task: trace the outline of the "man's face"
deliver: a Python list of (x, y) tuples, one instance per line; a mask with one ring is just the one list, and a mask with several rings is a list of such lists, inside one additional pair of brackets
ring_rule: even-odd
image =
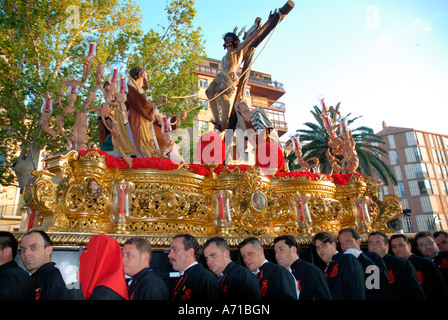
[(278, 264), (288, 269), (289, 269), (291, 265), (294, 261), (296, 256), (294, 254), (295, 247), (291, 247), (291, 249), (285, 242), (285, 240), (281, 240), (276, 243), (275, 243), (274, 247), (275, 257)]
[(422, 237), (417, 240), (417, 245), (418, 249), (421, 253), (421, 254), (427, 258), (431, 259), (435, 257), (436, 256), (438, 252), (438, 248), (434, 240), (430, 237)]
[(182, 272), (193, 262), (192, 257), (194, 257), (194, 249), (190, 248), (189, 250), (185, 250), (183, 242), (184, 239), (180, 237), (175, 239), (171, 242), (170, 248), (170, 252), (168, 256), (169, 260), (172, 265), (174, 270)]
[(327, 264), (329, 263), (336, 252), (336, 244), (333, 242), (322, 242), (321, 240), (317, 239), (315, 243), (316, 249), (316, 251), (320, 258)]
[(123, 260), (123, 272), (127, 275), (131, 277), (135, 275), (143, 269), (149, 266), (149, 253), (146, 252), (142, 253), (139, 252), (135, 244), (125, 244), (122, 250)]
[(437, 245), (440, 251), (448, 251), (448, 238), (442, 234), (435, 238), (435, 240)]
[(383, 257), (388, 253), (389, 249), (389, 245), (384, 243), (384, 238), (380, 235), (372, 235), (368, 237), (368, 248), (369, 252), (374, 252), (378, 253), (381, 257)]
[(345, 251), (348, 249), (352, 248), (358, 250), (360, 250), (360, 240), (355, 240), (351, 232), (343, 232), (338, 236), (340, 245), (342, 250)]
[(410, 244), (407, 244), (403, 238), (396, 238), (391, 240), (391, 249), (395, 256), (401, 257), (407, 259), (408, 259), (411, 254), (411, 248)]
[(256, 248), (253, 244), (249, 243), (240, 249), (240, 253), (246, 266), (252, 271), (255, 272), (259, 269), (265, 259), (264, 255), (263, 248)]
[(215, 242), (211, 242), (203, 251), (205, 259), (209, 269), (217, 276), (221, 275), (224, 270), (227, 266), (230, 261), (229, 253), (228, 249), (222, 252)]
[(52, 246), (44, 247), (44, 241), (42, 237), (39, 233), (31, 233), (22, 239), (20, 248), (22, 261), (25, 267), (29, 272), (33, 273), (39, 269), (43, 265), (51, 261)]

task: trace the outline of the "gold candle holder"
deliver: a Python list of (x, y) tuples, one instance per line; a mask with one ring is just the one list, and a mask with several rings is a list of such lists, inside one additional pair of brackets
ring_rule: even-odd
[(355, 224), (361, 234), (366, 234), (370, 232), (371, 219), (368, 210), (368, 204), (370, 200), (369, 197), (361, 196), (354, 198), (354, 199), (352, 203), (354, 208), (354, 212)]
[(232, 191), (228, 190), (214, 190), (215, 211), (214, 224), (218, 234), (221, 235), (228, 235), (230, 230), (231, 223), (230, 202), (230, 198), (232, 195)]
[(114, 181), (111, 185), (113, 195), (112, 204), (112, 209), (110, 217), (112, 222), (116, 227), (112, 232), (119, 234), (126, 234), (131, 233), (126, 229), (130, 219), (130, 203), (129, 205), (130, 194), (134, 189), (134, 183), (127, 181)]
[(296, 225), (299, 230), (301, 235), (312, 235), (312, 221), (310, 213), (308, 204), (311, 196), (310, 194), (302, 194), (298, 193), (294, 195), (293, 200), (295, 216)]

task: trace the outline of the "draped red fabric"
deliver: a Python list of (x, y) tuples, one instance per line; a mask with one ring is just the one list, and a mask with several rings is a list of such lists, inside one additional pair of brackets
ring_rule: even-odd
[(128, 300), (128, 291), (122, 267), (122, 254), (121, 249), (117, 241), (113, 238), (103, 234), (91, 237), (80, 257), (79, 278), (84, 296), (87, 300), (92, 293), (95, 287), (101, 285), (113, 290), (124, 298)]

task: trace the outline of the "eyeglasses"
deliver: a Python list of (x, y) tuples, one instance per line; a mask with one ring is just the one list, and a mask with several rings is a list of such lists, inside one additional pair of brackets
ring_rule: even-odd
[(32, 252), (36, 251), (39, 247), (41, 247), (45, 248), (45, 246), (41, 246), (36, 244), (31, 245), (29, 248), (24, 247), (20, 247), (19, 251), (20, 253), (21, 254), (25, 254), (29, 249)]
[(419, 247), (423, 247), (427, 245), (432, 245), (435, 243), (430, 240), (427, 240), (429, 241), (419, 243), (418, 245)]

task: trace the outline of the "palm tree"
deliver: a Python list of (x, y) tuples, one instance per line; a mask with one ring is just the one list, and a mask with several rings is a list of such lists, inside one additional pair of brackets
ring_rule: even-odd
[[(365, 176), (372, 176), (374, 173), (385, 185), (389, 185), (389, 180), (394, 184), (398, 183), (391, 169), (380, 157), (388, 157), (387, 151), (378, 145), (385, 143), (382, 137), (374, 133), (373, 129), (365, 126), (361, 126), (351, 131), (355, 143), (355, 147), (359, 160), (359, 165), (356, 171)], [(319, 107), (314, 106), (314, 110), (311, 111), (317, 123), (307, 122), (304, 124), (308, 129), (299, 129), (295, 131), (300, 135), (300, 141), (304, 144), (302, 150), (304, 160), (310, 159), (316, 156), (319, 160), (320, 172), (328, 174), (331, 172), (331, 166), (327, 159), (326, 153), (328, 149), (328, 134), (325, 128), (321, 117), (322, 111)], [(336, 121), (339, 114), (340, 103), (338, 103), (336, 108), (330, 107), (329, 110), (332, 120)], [(291, 170), (299, 169), (293, 163), (296, 157), (292, 151), (287, 157), (289, 160)], [(349, 119), (350, 113), (347, 117), (349, 125), (359, 118)], [(291, 145), (291, 139), (289, 139), (285, 145)]]

